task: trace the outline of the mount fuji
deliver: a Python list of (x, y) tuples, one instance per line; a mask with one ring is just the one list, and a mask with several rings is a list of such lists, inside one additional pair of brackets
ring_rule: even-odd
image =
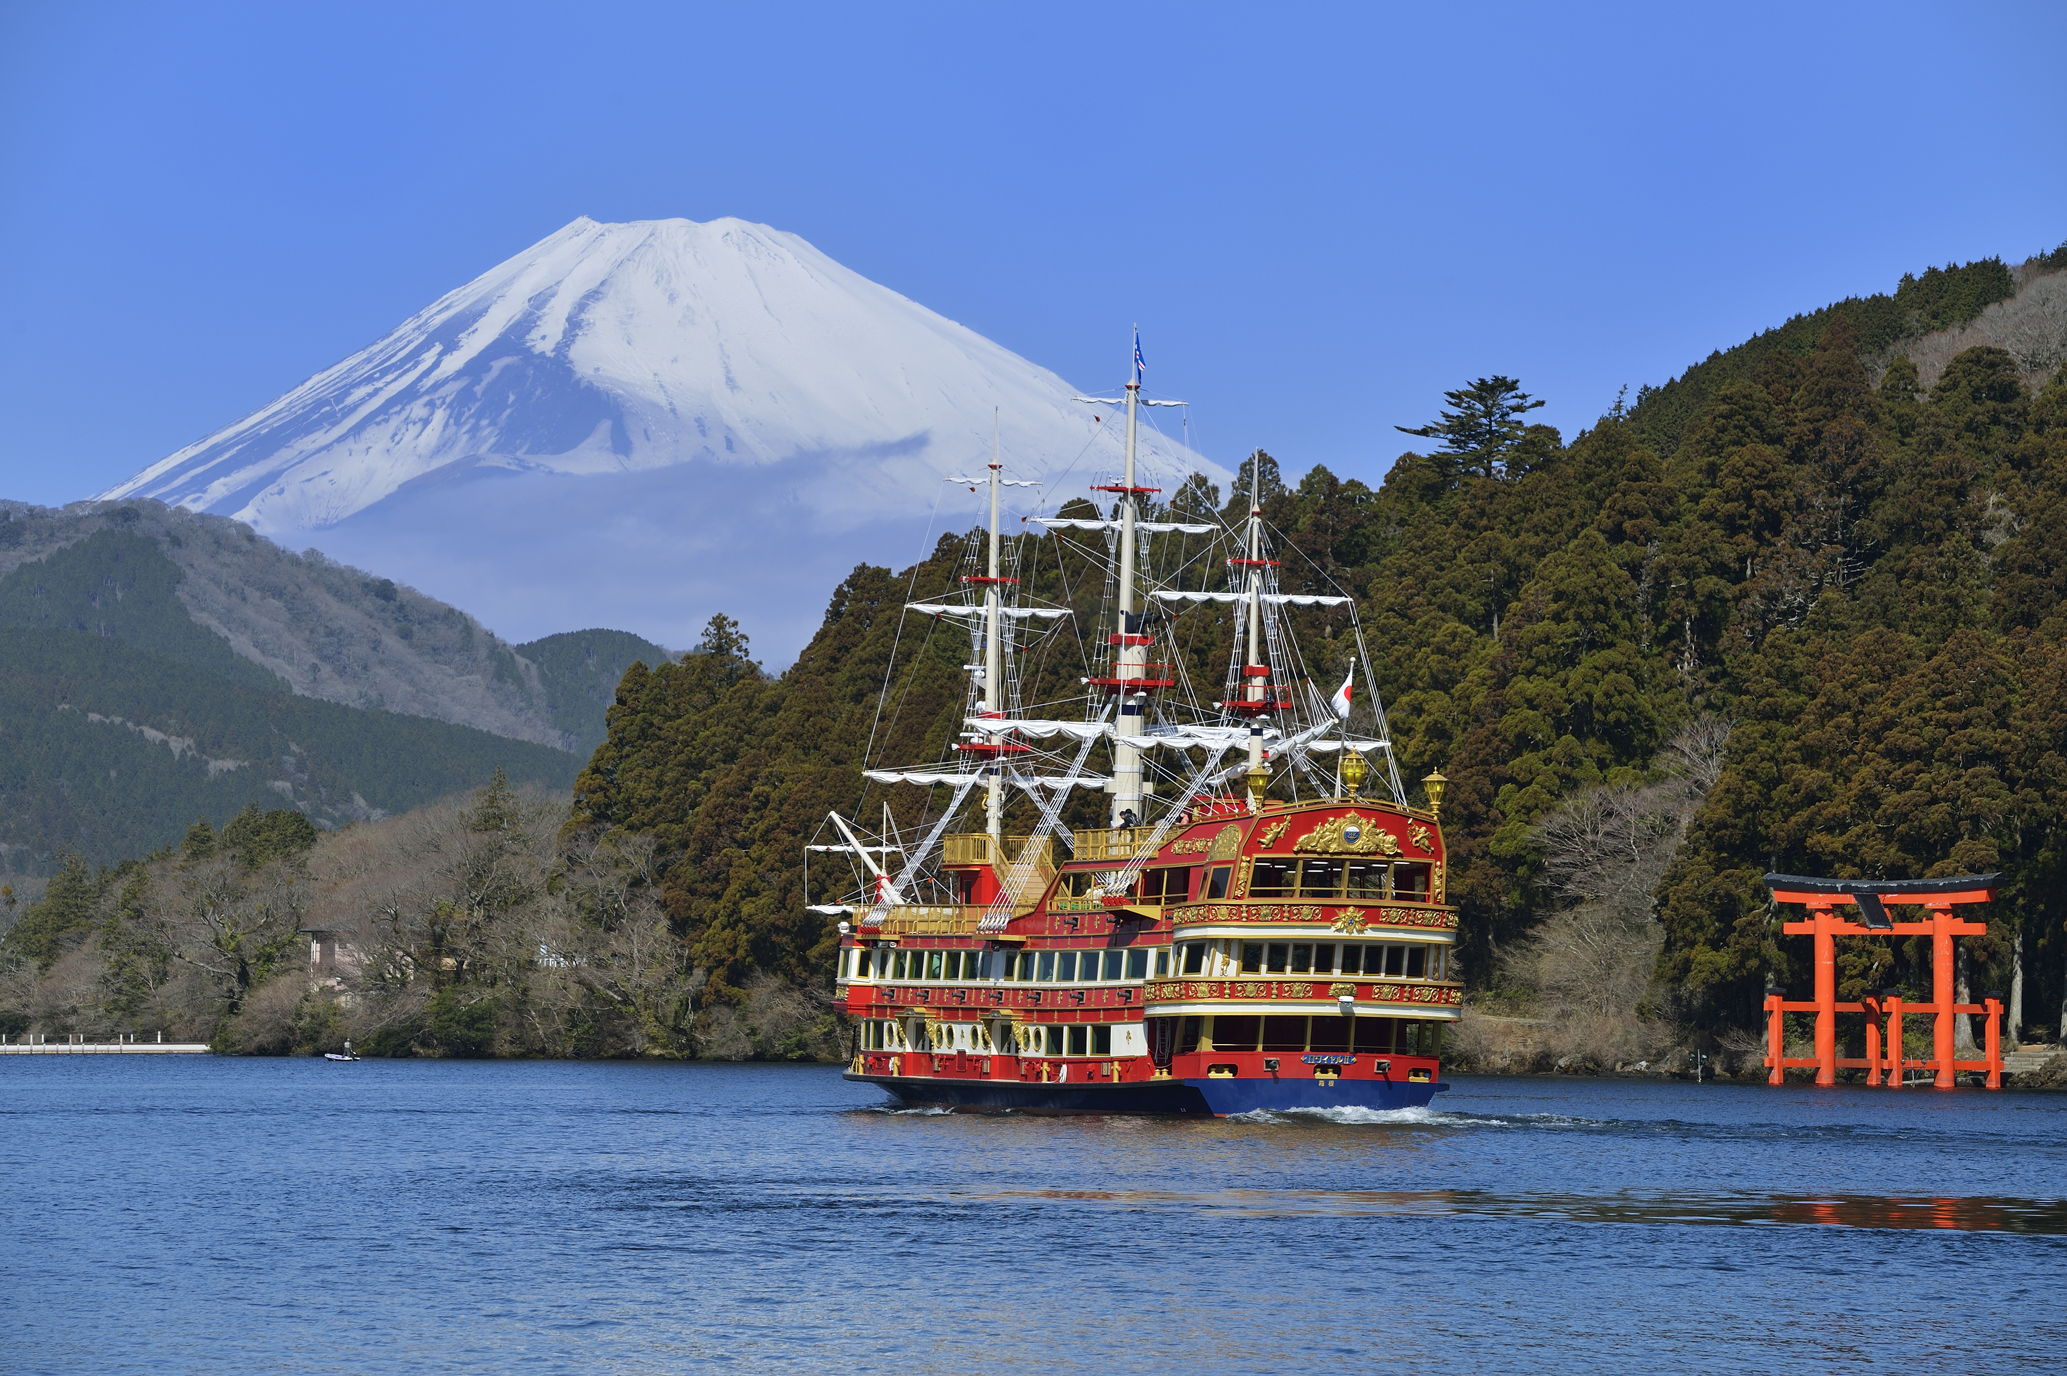
[[(899, 565), (919, 556), (927, 533), (973, 524), (978, 500), (943, 480), (989, 461), (995, 415), (1009, 474), (1057, 481), (1052, 502), (1119, 466), (1122, 432), (1110, 409), (1076, 403), (1062, 378), (840, 265), (796, 235), (736, 219), (603, 224), (583, 217), (427, 307), (385, 337), (254, 412), (101, 494), (102, 499), (148, 497), (245, 521), (267, 536), (400, 579), (474, 613), (512, 639), (607, 623), (682, 646), (713, 611), (740, 617), (765, 655), (786, 662), (815, 630), (830, 589), (859, 561)], [(1147, 483), (1169, 488), (1193, 470), (1226, 484), (1227, 471), (1144, 424), (1140, 457)]]

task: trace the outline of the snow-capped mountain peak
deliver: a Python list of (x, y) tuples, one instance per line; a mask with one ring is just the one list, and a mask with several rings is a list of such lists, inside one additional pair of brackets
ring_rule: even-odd
[[(1060, 377), (842, 266), (796, 235), (737, 219), (599, 223), (584, 216), (428, 306), (385, 337), (240, 420), (151, 466), (102, 497), (147, 496), (244, 520), (276, 538), (304, 538), (340, 558), (382, 558), (379, 568), (484, 615), (506, 634), (528, 636), (606, 620), (681, 644), (684, 627), (712, 609), (752, 613), (749, 573), (766, 560), (770, 533), (814, 542), (813, 574), (842, 573), (857, 559), (898, 563), (917, 551), (868, 537), (933, 510), (945, 475), (988, 456), (995, 412), (1009, 464), (1022, 475), (1110, 471), (1118, 462), (1118, 426), (1097, 423)], [(590, 571), (556, 570), (553, 587), (526, 589), (537, 558), (496, 552), (601, 523), (619, 531), (615, 549), (686, 560), (718, 533), (681, 534), (724, 506), (777, 520), (744, 563), (729, 554), (725, 580), (685, 567), (688, 584), (735, 595), (660, 617), (626, 618), (611, 559)], [(1198, 469), (1224, 483), (1227, 473), (1144, 426), (1142, 463), (1168, 481)], [(642, 522), (660, 524), (644, 538), (626, 535)], [(434, 522), (436, 552), (422, 546)]]

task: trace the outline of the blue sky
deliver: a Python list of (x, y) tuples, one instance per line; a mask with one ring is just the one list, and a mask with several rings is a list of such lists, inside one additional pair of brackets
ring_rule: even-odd
[(1904, 270), (1998, 253), (2014, 261), (2067, 240), (2067, 5), (1481, 6), (410, 4), (124, 5), (3, 1), (0, 9), (0, 496), (52, 503), (84, 497), (240, 415), (379, 336), (417, 308), (572, 219), (742, 216), (796, 232), (854, 268), (1089, 388), (1123, 375), (1129, 324), (1140, 321), (1154, 389), (1194, 401), (1198, 443), (1225, 461), (1261, 444), (1297, 472), (1317, 462), (1375, 482), (1449, 388), (1486, 372), (1518, 375), (1568, 436), (1633, 389), (1829, 299), (1890, 288)]

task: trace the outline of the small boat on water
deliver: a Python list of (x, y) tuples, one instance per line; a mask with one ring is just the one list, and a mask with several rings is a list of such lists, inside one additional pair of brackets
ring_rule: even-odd
[(324, 1053), (323, 1059), (328, 1061), (347, 1062), (356, 1062), (362, 1059), (359, 1055), (354, 1052), (350, 1041), (345, 1041), (342, 1053), (334, 1052)]
[[(1078, 698), (1035, 705), (1020, 700), (1019, 641), (1032, 623), (1075, 614), (1022, 599), (1018, 545), (999, 532), (999, 487), (1012, 486), (993, 443), (987, 552), (971, 546), (962, 601), (912, 603), (913, 611), (969, 626), (972, 653), (963, 738), (939, 764), (864, 770), (871, 782), (928, 789), (930, 825), (901, 831), (885, 809), (880, 837), (835, 811), (815, 852), (850, 856), (854, 888), (812, 911), (842, 918), (836, 993), (856, 1031), (847, 1078), (878, 1086), (906, 1105), (994, 1111), (1228, 1114), (1259, 1110), (1397, 1109), (1426, 1106), (1438, 1091), (1441, 1032), (1460, 1012), (1455, 908), (1447, 904), (1440, 772), (1425, 779), (1426, 806), (1409, 805), (1351, 596), (1281, 589), (1254, 473), (1249, 518), (1228, 526), (1174, 512), (1138, 519), (1135, 414), (1142, 399), (1138, 344), (1125, 399), (1081, 398), (1127, 411), (1124, 471), (1094, 489), (1117, 498), (1097, 519), (1033, 517), (1047, 532), (1089, 528), (1105, 537), (1107, 595)], [(1191, 702), (1172, 626), (1187, 608), (1209, 615), (1235, 616), (1221, 700)], [(1349, 675), (1331, 698), (1316, 682), (1292, 636), (1292, 607), (1335, 607), (1352, 634), (1331, 642)], [(1064, 829), (1059, 818), (1073, 788), (1110, 794), (1108, 826)], [(1183, 558), (1190, 579), (1152, 577), (1151, 540), (1179, 536), (1212, 548)], [(1031, 834), (1008, 835), (1002, 822), (1014, 792), (1035, 810)], [(984, 829), (949, 832), (965, 801), (984, 799)], [(1357, 677), (1364, 681), (1365, 735), (1349, 734)]]

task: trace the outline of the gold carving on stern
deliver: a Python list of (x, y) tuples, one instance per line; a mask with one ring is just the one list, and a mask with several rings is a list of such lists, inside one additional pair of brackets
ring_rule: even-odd
[(1330, 854), (1380, 855), (1391, 857), (1403, 855), (1397, 838), (1370, 819), (1352, 812), (1329, 821), (1298, 839), (1293, 846), (1294, 853), (1307, 852)]

